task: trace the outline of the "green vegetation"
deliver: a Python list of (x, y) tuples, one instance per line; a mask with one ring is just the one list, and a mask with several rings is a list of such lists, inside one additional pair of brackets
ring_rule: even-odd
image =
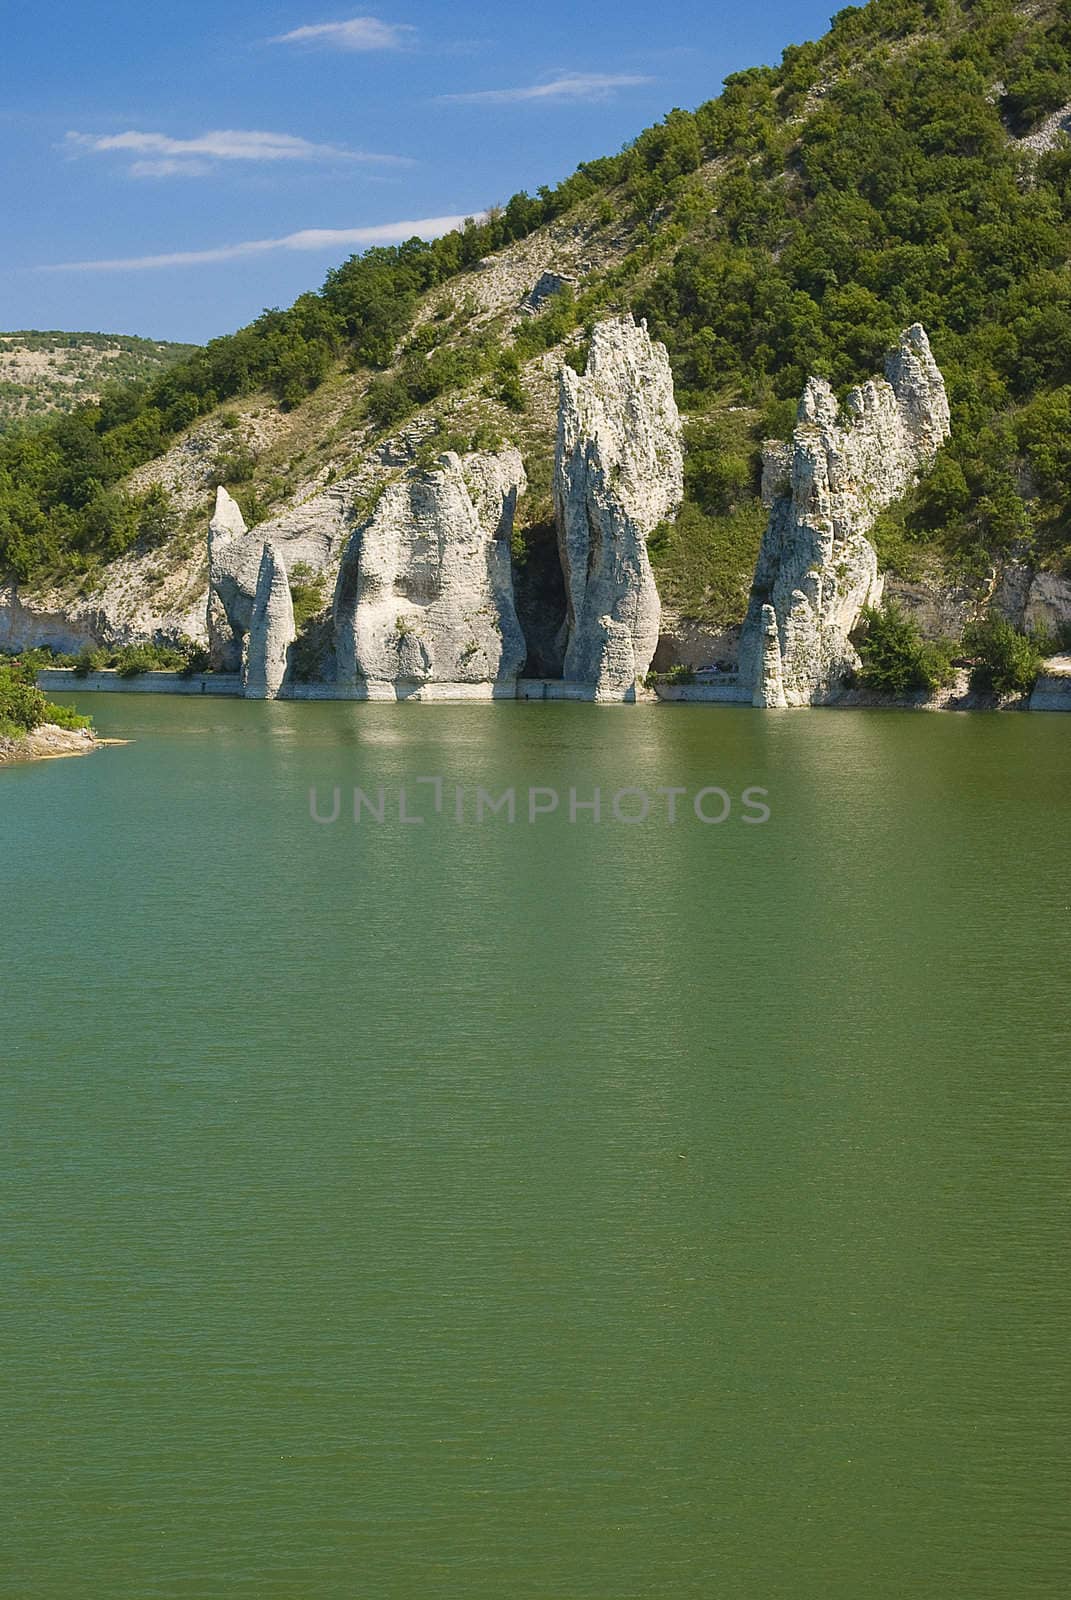
[[(151, 645), (138, 643), (126, 646), (117, 651), (113, 659), (113, 664), (119, 676), (123, 678), (132, 678), (156, 670), (175, 669), (183, 663), (183, 658), (176, 652), (161, 652), (158, 648)], [(166, 654), (166, 662), (160, 660), (162, 654)]]
[(917, 691), (932, 692), (949, 684), (953, 677), (953, 645), (947, 641), (924, 642), (917, 626), (894, 602), (886, 602), (879, 608), (865, 608), (861, 618), (865, 631), (858, 645), (863, 667), (859, 677), (864, 687), (894, 695), (902, 695)]
[[(0, 567), (21, 579), (75, 571), (168, 534), (168, 507), (121, 491), (124, 476), (162, 451), (181, 430), (226, 402), (265, 389), (289, 409), (346, 366), (367, 373), (363, 417), (382, 430), (442, 396), (473, 387), (520, 420), (527, 406), (522, 364), (555, 346), (581, 362), (583, 332), (605, 309), (634, 309), (668, 345), (681, 401), (692, 420), (685, 510), (651, 548), (667, 601), (686, 614), (714, 623), (738, 617), (762, 518), (756, 495), (761, 436), (786, 434), (804, 378), (817, 372), (841, 388), (878, 369), (885, 350), (908, 321), (923, 320), (950, 388), (954, 438), (910, 503), (878, 525), (883, 555), (908, 576), (930, 563), (977, 574), (1009, 552), (1071, 573), (1071, 144), (1035, 156), (1013, 139), (1071, 99), (1071, 21), (1066, 4), (1043, 0), (1028, 11), (1005, 0), (877, 0), (838, 12), (823, 40), (786, 49), (780, 65), (732, 74), (721, 95), (691, 113), (676, 109), (619, 154), (586, 164), (559, 186), (521, 195), (442, 239), (370, 250), (330, 271), (323, 286), (136, 384), (108, 387), (95, 404), (0, 439)], [(629, 240), (628, 254), (573, 289), (566, 285), (504, 345), (501, 328), (476, 326), (463, 278), (488, 254), (563, 216)], [(229, 482), (245, 482), (252, 514), (267, 501), (238, 443), (217, 464)], [(421, 297), (445, 284), (457, 285), (429, 305)]]
[(17, 425), (34, 424), (56, 412), (67, 412), (97, 398), (102, 386), (146, 381), (168, 366), (191, 355), (196, 346), (162, 342), (126, 336), (32, 330), (0, 334), (0, 434)]
[(866, 608), (861, 618), (864, 631), (857, 646), (863, 663), (860, 678), (862, 686), (895, 696), (923, 690), (931, 693), (953, 681), (953, 655), (961, 654), (971, 660), (970, 687), (976, 692), (1006, 696), (1028, 694), (1035, 684), (1044, 658), (1060, 641), (1035, 633), (1025, 633), (995, 613), (967, 627), (958, 646), (947, 640), (923, 641), (916, 624), (893, 601), (876, 608)]
[(93, 673), (109, 669), (116, 670), (121, 677), (132, 678), (150, 672), (169, 671), (188, 676), (209, 670), (210, 660), (206, 649), (191, 639), (183, 639), (176, 646), (145, 642), (118, 647), (87, 647), (75, 656), (56, 655), (46, 664), (58, 667), (71, 667), (77, 677), (85, 678)]
[(303, 625), (322, 611), (325, 604), (324, 581), (322, 575), (315, 573), (309, 565), (303, 562), (296, 562), (288, 576), (296, 630), (300, 631)]
[(972, 688), (1002, 696), (1027, 694), (1033, 688), (1050, 641), (1020, 631), (1000, 616), (993, 615), (965, 630), (963, 644), (965, 652), (974, 659), (970, 680)]
[(758, 463), (758, 416), (754, 412), (725, 412), (694, 420), (686, 426), (685, 501), (674, 523), (661, 523), (649, 540), (650, 555), (662, 598), (685, 618), (721, 626), (741, 619), (746, 608), (749, 584), (767, 515), (756, 495)]
[[(1029, 114), (1016, 112), (1017, 130), (1071, 97), (1071, 22), (1062, 8), (1046, 7), (1035, 22), (999, 0), (962, 4), (876, 0), (838, 14), (825, 41), (786, 51), (782, 68), (735, 75), (721, 100), (695, 114), (752, 148), (748, 162), (731, 162), (717, 189), (717, 208), (700, 213), (697, 196), (680, 201), (677, 212), (695, 213), (687, 238), (639, 301), (655, 332), (667, 341), (687, 404), (702, 404), (709, 386), (732, 380), (784, 428), (784, 410), (812, 371), (843, 387), (878, 367), (884, 350), (908, 321), (921, 319), (930, 333), (953, 403), (953, 439), (902, 530), (909, 544), (939, 546), (947, 561), (975, 570), (1014, 544), (1032, 545), (1041, 559), (1066, 565), (1071, 528), (1067, 421), (1071, 394), (1071, 148), (1032, 160), (1010, 141), (992, 85), (1025, 83), (1044, 61), (1047, 88)], [(827, 85), (820, 99), (807, 101), (816, 77)]]
[(0, 739), (16, 739), (47, 722), (71, 730), (88, 727), (90, 718), (80, 716), (69, 707), (50, 703), (36, 686), (36, 665), (16, 659), (0, 663)]
[(653, 671), (647, 672), (644, 682), (649, 688), (658, 685), (682, 686), (692, 684), (695, 680), (695, 673), (692, 668), (683, 664), (677, 664), (664, 673)]
[(324, 579), (306, 563), (296, 562), (290, 572), (289, 583), (294, 614), (296, 637), (292, 648), (291, 663), (293, 675), (297, 681), (310, 681), (322, 675), (325, 658), (334, 643)]

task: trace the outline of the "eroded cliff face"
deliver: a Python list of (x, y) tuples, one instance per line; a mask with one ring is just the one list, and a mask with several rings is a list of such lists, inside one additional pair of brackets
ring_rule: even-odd
[(245, 697), (252, 699), (273, 699), (278, 697), (285, 683), (290, 663), (290, 652), (296, 636), (292, 598), (286, 568), (281, 556), (272, 545), (264, 543), (262, 552), (250, 623), (244, 678)]
[(645, 326), (627, 318), (604, 321), (595, 326), (584, 376), (566, 366), (562, 368), (554, 483), (555, 511), (568, 606), (564, 678), (587, 686), (596, 700), (619, 700), (634, 697), (636, 681), (647, 672), (657, 645), (661, 607), (647, 552), (647, 538), (658, 524), (675, 514), (683, 496), (683, 462), (680, 419), (675, 402), (671, 370), (664, 346), (652, 342)]
[(453, 684), (490, 697), (499, 686), (512, 685), (525, 659), (525, 644), (514, 607), (510, 546), (516, 502), (527, 486), (521, 455), (512, 447), (493, 454), (443, 455), (434, 470), (413, 472), (384, 490), (371, 516), (352, 534), (339, 569), (334, 608), (339, 692), (391, 698), (424, 685)]
[[(739, 681), (752, 687), (755, 705), (811, 705), (835, 698), (860, 661), (849, 638), (864, 606), (878, 602), (883, 591), (876, 554), (866, 536), (879, 512), (903, 494), (949, 435), (949, 409), (944, 383), (921, 324), (912, 325), (886, 360), (885, 374), (851, 391), (842, 414), (828, 382), (811, 377), (804, 392), (791, 445), (773, 442), (765, 449), (763, 491), (771, 512), (755, 569), (750, 603), (740, 640)], [(775, 653), (769, 629), (775, 624), (778, 648)]]
[(163, 551), (132, 551), (109, 563), (91, 586), (78, 576), (53, 586), (35, 588), (10, 581), (0, 583), (0, 651), (18, 651), (44, 647), (71, 654), (100, 645), (120, 646), (147, 641), (178, 644), (189, 638), (200, 644), (205, 638), (205, 589), (203, 551), (171, 560)]

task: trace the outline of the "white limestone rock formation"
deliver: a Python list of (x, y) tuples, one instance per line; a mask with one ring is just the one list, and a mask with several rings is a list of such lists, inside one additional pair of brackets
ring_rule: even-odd
[[(879, 602), (882, 591), (876, 553), (866, 537), (878, 513), (905, 493), (922, 468), (931, 464), (951, 428), (945, 386), (922, 325), (913, 324), (887, 358), (884, 378), (874, 378), (849, 393), (843, 416), (828, 382), (809, 378), (801, 401), (791, 447), (774, 441), (764, 449), (764, 488), (772, 508), (755, 569), (750, 603), (740, 640), (739, 675), (741, 684), (752, 686), (754, 705), (819, 703), (835, 698), (860, 661), (849, 638), (864, 606)], [(780, 682), (775, 681), (777, 664), (768, 631), (771, 608), (778, 634)]]
[(296, 635), (292, 598), (285, 563), (272, 545), (264, 543), (262, 552), (249, 630), (247, 656), (243, 680), (245, 697), (252, 699), (276, 699), (284, 685), (290, 662), (290, 654)]
[(1052, 572), (1041, 571), (1025, 560), (1013, 558), (1006, 560), (995, 579), (992, 602), (998, 612), (1024, 631), (1062, 632), (1071, 622), (1071, 581)]
[(251, 572), (251, 547), (246, 538), (247, 530), (241, 508), (221, 484), (217, 489), (215, 511), (210, 524), (208, 540), (209, 568), (209, 590), (206, 614), (208, 642), (213, 668), (225, 672), (237, 672), (242, 665), (242, 638), (249, 630), (256, 579)]
[(517, 499), (527, 486), (520, 452), (510, 447), (493, 454), (444, 454), (435, 469), (414, 472), (385, 488), (370, 517), (353, 533), (342, 559), (334, 599), (339, 692), (391, 699), (436, 684), (464, 685), (471, 696), (491, 698), (497, 690), (509, 693), (527, 653), (513, 602), (510, 542)]
[(674, 397), (672, 375), (665, 347), (651, 342), (645, 324), (626, 318), (601, 321), (593, 332), (585, 374), (579, 377), (569, 366), (562, 367), (554, 487), (555, 510), (568, 605), (564, 678), (584, 685), (597, 700), (621, 700), (634, 697), (636, 681), (647, 672), (658, 641), (661, 607), (647, 552), (647, 538), (657, 525), (675, 514), (683, 495), (683, 462), (680, 420)]
[(784, 708), (787, 704), (784, 688), (782, 659), (776, 613), (772, 605), (766, 604), (762, 607), (761, 621), (762, 629), (762, 665), (759, 683), (756, 687), (754, 703), (765, 708)]
[(549, 299), (563, 291), (566, 287), (575, 288), (577, 279), (548, 270), (542, 273), (539, 278), (522, 300), (520, 309), (522, 315), (531, 316), (537, 314)]
[(789, 489), (793, 455), (792, 443), (788, 441), (765, 440), (762, 451), (762, 467), (760, 497), (763, 505), (770, 509)]
[(240, 671), (245, 643), (251, 627), (264, 544), (270, 544), (290, 574), (300, 564), (313, 578), (334, 580), (338, 560), (352, 527), (351, 497), (345, 488), (336, 486), (317, 494), (248, 532), (240, 508), (223, 486), (217, 490), (216, 508), (209, 530), (209, 588), (206, 621), (213, 666), (218, 671)]
[(1029, 710), (1034, 711), (1056, 711), (1071, 712), (1071, 655), (1063, 655), (1050, 658), (1044, 662), (1029, 701)]

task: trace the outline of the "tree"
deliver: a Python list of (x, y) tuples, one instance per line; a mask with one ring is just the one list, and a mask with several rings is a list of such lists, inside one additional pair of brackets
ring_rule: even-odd
[(893, 695), (901, 695), (920, 690), (932, 691), (947, 684), (951, 677), (951, 647), (945, 642), (930, 643), (923, 641), (917, 625), (894, 602), (888, 601), (878, 608), (865, 608), (861, 617), (865, 630), (858, 646), (862, 663), (861, 680), (865, 687)]
[(975, 657), (970, 679), (972, 688), (1002, 696), (1027, 694), (1035, 683), (1043, 661), (1043, 654), (1037, 639), (1017, 629), (1003, 617), (993, 614), (968, 628), (964, 631), (963, 644), (966, 654)]

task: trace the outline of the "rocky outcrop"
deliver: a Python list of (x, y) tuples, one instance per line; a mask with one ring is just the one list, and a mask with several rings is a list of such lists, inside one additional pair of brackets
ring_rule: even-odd
[(239, 671), (242, 661), (242, 641), (250, 627), (256, 578), (251, 571), (252, 552), (242, 511), (222, 485), (217, 488), (216, 504), (208, 535), (209, 589), (206, 617), (208, 644), (214, 669), (223, 672)]
[(576, 288), (576, 279), (549, 270), (542, 273), (538, 280), (523, 298), (520, 309), (523, 315), (534, 315), (540, 311), (549, 299), (561, 293), (566, 287)]
[(219, 488), (209, 532), (209, 589), (206, 620), (209, 643), (214, 669), (231, 673), (241, 669), (244, 646), (251, 627), (264, 546), (271, 545), (288, 574), (300, 566), (314, 578), (332, 577), (352, 526), (352, 500), (346, 489), (339, 486), (322, 492), (248, 531), (240, 509), (224, 487)]
[(292, 599), (286, 569), (282, 559), (273, 546), (263, 544), (250, 625), (244, 680), (245, 697), (251, 699), (275, 699), (285, 683), (290, 663), (290, 652), (296, 636)]
[(83, 620), (72, 616), (70, 609), (57, 600), (54, 605), (31, 601), (21, 593), (18, 585), (12, 581), (0, 585), (0, 651), (13, 654), (25, 650), (45, 647), (61, 654), (77, 654), (100, 643), (101, 634), (90, 619)]
[(512, 684), (525, 659), (525, 643), (516, 616), (512, 587), (510, 542), (517, 499), (527, 486), (522, 460), (515, 448), (493, 454), (443, 455), (434, 469), (414, 471), (383, 491), (370, 517), (353, 533), (343, 556), (334, 597), (339, 691), (389, 698), (423, 684), (452, 683), (492, 696), (496, 686)]
[(723, 671), (735, 664), (738, 652), (740, 624), (708, 624), (684, 618), (663, 606), (658, 645), (650, 667), (655, 673), (665, 673), (678, 665), (694, 670), (708, 668), (718, 663)]
[(1066, 142), (1066, 137), (1071, 131), (1071, 103), (1052, 111), (1036, 128), (1014, 141), (1018, 147), (1032, 152), (1036, 155), (1043, 155), (1059, 147)]
[(1037, 569), (1026, 560), (1012, 559), (1005, 563), (995, 579), (991, 603), (998, 612), (1022, 630), (1061, 633), (1071, 625), (1071, 580), (1054, 573)]
[(135, 549), (109, 563), (89, 585), (83, 575), (73, 576), (53, 586), (39, 588), (0, 581), (0, 651), (20, 651), (44, 646), (67, 655), (100, 645), (119, 646), (146, 641), (177, 645), (189, 640), (200, 643), (205, 639), (205, 601), (204, 562), (199, 553), (194, 555)]
[(91, 728), (72, 730), (63, 728), (46, 722), (14, 739), (0, 736), (0, 765), (16, 762), (56, 758), (91, 753), (103, 743), (124, 741), (99, 741)]
[[(805, 388), (791, 445), (771, 444), (765, 449), (764, 488), (772, 506), (755, 570), (749, 607), (740, 640), (740, 682), (751, 685), (754, 704), (812, 704), (835, 698), (860, 661), (849, 639), (864, 605), (878, 603), (882, 589), (876, 554), (866, 536), (880, 510), (901, 497), (949, 435), (949, 411), (944, 383), (921, 324), (908, 328), (886, 362), (884, 379), (874, 378), (849, 393), (843, 415), (828, 382), (811, 377)], [(777, 662), (769, 632), (771, 610), (776, 624), (781, 682), (776, 681)]]
[(562, 367), (554, 487), (555, 510), (567, 598), (565, 678), (584, 685), (596, 699), (619, 700), (634, 697), (636, 680), (647, 672), (657, 644), (661, 608), (647, 552), (647, 537), (659, 523), (674, 515), (683, 495), (681, 428), (666, 349), (650, 340), (646, 326), (627, 319), (602, 321), (594, 330), (584, 376)]
[(984, 591), (976, 582), (951, 581), (934, 562), (931, 569), (916, 580), (909, 580), (893, 575), (886, 575), (883, 588), (883, 600), (897, 605), (917, 625), (924, 639), (959, 639), (967, 625), (983, 614), (987, 608)]
[(1030, 698), (1029, 709), (1033, 711), (1060, 711), (1071, 712), (1071, 655), (1063, 655), (1050, 658), (1044, 662)]

